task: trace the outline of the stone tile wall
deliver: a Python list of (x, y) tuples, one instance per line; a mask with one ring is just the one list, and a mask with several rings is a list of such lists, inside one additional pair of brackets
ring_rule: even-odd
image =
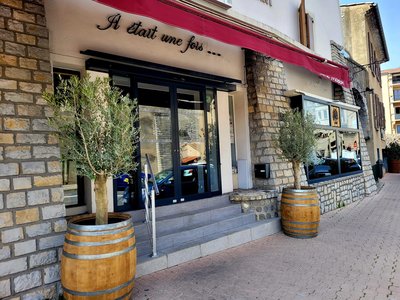
[(241, 208), (243, 213), (254, 213), (255, 215), (256, 221), (260, 221), (277, 217), (279, 216), (278, 204), (277, 201), (278, 193), (274, 190), (270, 191), (260, 190), (237, 190), (230, 195), (230, 199), (232, 203), (241, 203)]
[[(364, 132), (365, 131), (361, 130), (360, 135), (360, 148), (362, 160), (362, 164), (364, 179), (364, 184), (365, 192), (367, 195), (377, 190), (377, 186), (373, 175), (371, 162), (364, 136)], [(349, 67), (351, 74), (359, 70), (358, 69), (354, 70), (355, 65), (341, 54), (341, 46), (332, 41), (331, 44), (332, 57), (333, 61), (340, 63)], [(343, 98), (336, 99), (352, 105), (357, 105), (355, 100), (353, 94), (350, 89), (345, 88), (336, 86), (335, 91), (335, 96), (338, 89), (342, 89)], [(362, 124), (360, 118), (358, 123)], [(352, 83), (353, 87), (355, 85)]]
[(51, 114), (41, 96), (43, 91), (52, 87), (51, 68), (49, 58), (49, 44), (43, 0), (2, 0), (0, 6), (0, 299), (50, 299), (56, 297), (59, 283), (59, 269), (60, 247), (63, 242), (66, 225), (63, 198), (61, 167), (59, 160), (60, 155), (56, 137), (47, 123), (47, 117)]
[[(282, 95), (287, 88), (285, 71), (281, 62), (251, 51), (246, 51), (246, 64), (248, 91), (250, 137), (251, 143), (252, 166), (257, 163), (270, 163), (271, 170), (270, 179), (257, 179), (253, 177), (254, 187), (258, 189), (274, 189), (280, 192), (284, 186), (290, 186), (293, 182), (293, 177), (291, 164), (279, 156), (273, 142), (276, 137), (279, 126), (279, 114), (289, 108), (289, 100)], [(376, 191), (376, 186), (363, 133), (361, 131), (360, 140), (360, 147), (362, 158), (363, 173), (326, 181), (316, 184), (321, 203), (321, 214), (330, 211), (354, 201), (362, 199), (366, 195)], [(350, 104), (356, 105), (351, 91), (338, 86), (334, 90), (334, 98)], [(336, 60), (342, 63), (343, 58), (338, 47), (331, 46)], [(303, 168), (302, 183), (308, 185)], [(277, 202), (281, 200), (279, 194)]]
[(320, 198), (320, 208), (321, 214), (343, 207), (353, 202), (358, 201), (363, 199), (366, 194), (364, 174), (358, 174), (356, 175), (349, 176), (314, 184), (312, 184), (317, 190), (317, 192)]
[[(289, 100), (282, 94), (287, 90), (286, 77), (283, 64), (279, 61), (249, 50), (246, 50), (245, 54), (246, 64), (247, 85), (249, 120), (253, 181), (254, 187), (261, 189), (276, 189), (283, 185), (290, 185), (293, 181), (291, 164), (279, 157), (278, 151), (274, 146), (280, 122), (280, 114), (289, 109)], [(254, 164), (270, 163), (270, 179), (259, 179), (254, 177)]]

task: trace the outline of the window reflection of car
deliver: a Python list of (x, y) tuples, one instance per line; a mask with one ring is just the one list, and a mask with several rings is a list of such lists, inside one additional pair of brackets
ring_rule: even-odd
[(312, 178), (319, 178), (323, 177), (330, 176), (332, 175), (331, 171), (332, 171), (331, 167), (328, 165), (316, 165), (312, 167), (311, 168), (309, 171), (309, 177)]
[(129, 202), (130, 194), (130, 190), (129, 186), (130, 178), (131, 176), (127, 174), (123, 174), (114, 179), (114, 184), (116, 185), (117, 193), (117, 206), (121, 206)]
[[(329, 158), (325, 158), (322, 163), (317, 165), (309, 166), (309, 178), (312, 179), (320, 178), (339, 174), (337, 159)], [(350, 158), (340, 158), (341, 169), (341, 173), (348, 173), (362, 170), (361, 169), (361, 165), (357, 160)]]
[[(181, 165), (180, 167), (181, 181), (182, 195), (189, 195), (206, 192), (208, 188), (207, 179), (207, 164), (196, 164), (194, 165)], [(155, 174), (155, 178), (159, 191), (158, 198), (164, 198), (171, 197), (175, 196), (174, 175), (172, 169), (167, 169)], [(149, 189), (151, 189), (153, 184), (151, 180), (149, 180)]]

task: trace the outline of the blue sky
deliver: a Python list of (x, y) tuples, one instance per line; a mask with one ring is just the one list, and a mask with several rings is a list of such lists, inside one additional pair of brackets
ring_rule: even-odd
[(360, 3), (365, 2), (373, 2), (378, 4), (382, 22), (390, 59), (390, 61), (386, 63), (381, 65), (381, 70), (396, 68), (400, 68), (400, 31), (399, 20), (400, 4), (400, 0), (382, 0), (368, 1), (346, 0), (340, 0), (340, 4)]

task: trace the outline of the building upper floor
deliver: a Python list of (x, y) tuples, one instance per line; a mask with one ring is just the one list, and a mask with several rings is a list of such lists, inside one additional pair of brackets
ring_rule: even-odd
[[(341, 28), (339, 0), (288, 0), (282, 1), (264, 0), (181, 0), (179, 1), (189, 5), (201, 5), (224, 15), (228, 18), (233, 18), (252, 25), (268, 32), (296, 46), (301, 47), (301, 35), (303, 34), (308, 40), (308, 45), (302, 49), (309, 49), (316, 54), (331, 60), (331, 46), (330, 42), (333, 41), (341, 45), (343, 44), (342, 32), (337, 28)], [(300, 33), (303, 26), (304, 33)]]
[(344, 5), (341, 6), (341, 12), (344, 41), (344, 45), (354, 59), (360, 64), (367, 67), (371, 87), (378, 91), (381, 84), (381, 77), (380, 64), (389, 61), (389, 56), (382, 24), (380, 16), (378, 4), (370, 2), (359, 3)]
[(386, 122), (387, 133), (392, 134), (400, 134), (400, 68), (395, 68), (382, 71), (382, 99), (384, 103), (385, 107), (386, 116), (387, 124)]
[(389, 104), (392, 104), (396, 106), (400, 105), (400, 68), (394, 68), (396, 69), (392, 69), (384, 70), (382, 73), (382, 83), (383, 97), (385, 101)]

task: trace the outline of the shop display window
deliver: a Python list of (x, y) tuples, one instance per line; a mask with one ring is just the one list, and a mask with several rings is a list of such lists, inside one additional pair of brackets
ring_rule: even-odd
[(318, 99), (314, 99), (304, 95), (292, 98), (291, 107), (302, 110), (304, 114), (311, 114), (316, 124), (315, 135), (317, 139), (315, 148), (310, 158), (309, 163), (304, 166), (309, 183), (313, 183), (351, 174), (362, 172), (360, 148), (360, 137), (358, 125), (358, 114), (355, 107), (336, 102)]

